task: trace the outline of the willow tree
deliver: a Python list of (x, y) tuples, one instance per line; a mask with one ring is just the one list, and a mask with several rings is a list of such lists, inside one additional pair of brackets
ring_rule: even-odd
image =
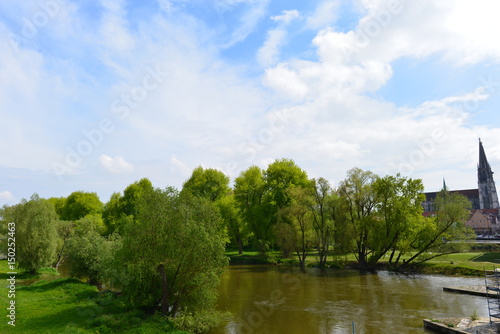
[(314, 220), (313, 215), (308, 205), (311, 197), (307, 190), (302, 188), (289, 188), (288, 192), (293, 201), (289, 205), (281, 209), (278, 213), (281, 219), (277, 224), (275, 228), (278, 245), (284, 249), (291, 247), (299, 259), (299, 265), (304, 269), (306, 258), (311, 250), (317, 243), (314, 227)]
[(2, 223), (6, 225), (13, 222), (15, 226), (16, 254), (16, 258), (19, 268), (33, 274), (37, 272), (41, 267), (50, 266), (56, 258), (57, 242), (58, 235), (57, 228), (59, 221), (54, 207), (48, 200), (40, 198), (36, 193), (28, 201), (24, 199), (18, 204), (13, 206), (3, 208), (1, 215), (3, 217)]
[(117, 265), (115, 271), (121, 271), (114, 283), (117, 287), (121, 288), (126, 298), (135, 306), (154, 310), (159, 308), (163, 315), (175, 316), (181, 313), (196, 313), (211, 309), (216, 301), (219, 279), (228, 261), (224, 253), (225, 240), (223, 222), (214, 204), (207, 200), (189, 195), (181, 196), (173, 187), (165, 190), (156, 189), (147, 193), (139, 209), (136, 223), (126, 227), (123, 239), (123, 248), (117, 253), (116, 260)]
[(410, 240), (409, 245), (413, 253), (409, 258), (403, 261), (395, 263), (398, 269), (403, 269), (411, 264), (419, 264), (440, 256), (462, 251), (468, 247), (467, 241), (475, 237), (473, 230), (464, 224), (470, 215), (471, 204), (469, 200), (464, 196), (458, 193), (451, 193), (444, 189), (437, 194), (434, 204), (436, 210), (433, 216), (427, 217), (422, 217)]
[(209, 168), (204, 169), (203, 167), (199, 166), (193, 170), (191, 177), (183, 184), (182, 192), (188, 192), (197, 197), (204, 198), (214, 202), (219, 200), (226, 196), (229, 191), (229, 177), (217, 169)]
[(342, 247), (343, 252), (347, 253), (354, 252), (359, 264), (362, 268), (368, 267), (368, 260), (373, 251), (369, 242), (373, 239), (374, 227), (376, 223), (376, 196), (373, 187), (373, 183), (377, 177), (374, 173), (356, 168), (349, 170), (347, 178), (341, 182), (338, 188), (339, 200), (339, 210), (336, 233), (336, 247)]

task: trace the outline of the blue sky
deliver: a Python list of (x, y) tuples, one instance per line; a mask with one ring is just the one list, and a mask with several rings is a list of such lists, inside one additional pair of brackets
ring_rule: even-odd
[(0, 205), (13, 204), (38, 192), (42, 197), (67, 196), (75, 190), (95, 191), (105, 203), (111, 194), (146, 176), (158, 187), (180, 187), (197, 165), (220, 169), (233, 178), (253, 164), (264, 168), (275, 159), (292, 158), (312, 177), (325, 177), (335, 185), (345, 177), (348, 170), (356, 166), (382, 175), (398, 173), (423, 180), (427, 191), (439, 190), (444, 176), (450, 189), (476, 188), (477, 140), (481, 136), (493, 171), (500, 171), (500, 68), (500, 42), (496, 36), (500, 28), (496, 15), (500, 6), (496, 1), (432, 0), (326, 0), (318, 1), (220, 0), (96, 1), (46, 0), (38, 2), (0, 1), (0, 7), (0, 195)]

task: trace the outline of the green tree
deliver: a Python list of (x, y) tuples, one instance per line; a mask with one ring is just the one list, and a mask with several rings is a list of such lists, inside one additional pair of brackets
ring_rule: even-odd
[(138, 215), (139, 209), (142, 202), (145, 196), (154, 189), (152, 184), (150, 180), (146, 178), (142, 178), (142, 179), (138, 181), (131, 184), (125, 188), (121, 202), (121, 209), (123, 214), (134, 217)]
[(239, 254), (243, 254), (243, 245), (247, 242), (248, 238), (248, 229), (244, 221), (236, 203), (235, 198), (232, 192), (229, 195), (221, 199), (216, 203), (219, 208), (221, 216), (225, 222), (229, 235), (230, 239), (232, 243), (237, 245)]
[(74, 221), (68, 221), (60, 220), (57, 225), (57, 229), (58, 237), (57, 243), (56, 258), (53, 266), (57, 269), (64, 262), (67, 252), (67, 247), (69, 239), (73, 236), (74, 230)]
[(110, 236), (106, 238), (101, 235), (101, 226), (100, 217), (93, 215), (89, 215), (76, 222), (74, 234), (68, 241), (68, 262), (70, 266), (70, 274), (75, 277), (87, 279), (89, 283), (95, 285), (99, 288), (106, 279), (106, 270), (114, 256), (114, 251), (120, 246), (120, 239), (115, 235)]
[(115, 284), (123, 290), (125, 296), (133, 305), (153, 310), (159, 307), (163, 315), (176, 316), (181, 312), (188, 313), (195, 313), (211, 309), (216, 301), (219, 280), (228, 260), (224, 254), (225, 238), (223, 234), (224, 224), (217, 210), (211, 202), (205, 199), (186, 195), (182, 196), (174, 189), (170, 188), (165, 190), (155, 190), (146, 194), (140, 208), (136, 223), (126, 227), (122, 249), (117, 255), (117, 270), (123, 270)]
[[(361, 269), (368, 267), (368, 258), (372, 251), (370, 246), (370, 242), (373, 238), (374, 226), (376, 222), (375, 207), (376, 209), (376, 195), (372, 185), (377, 176), (369, 171), (364, 171), (358, 168), (349, 169), (347, 178), (341, 182), (338, 189), (339, 199), (339, 213), (337, 222), (338, 229), (336, 235), (336, 244), (343, 247), (344, 252), (354, 252)], [(348, 244), (344, 241), (348, 239)], [(339, 242), (343, 239), (344, 243)]]
[(123, 196), (119, 193), (113, 193), (111, 196), (109, 201), (105, 204), (102, 216), (106, 227), (106, 233), (109, 234), (116, 232), (122, 234), (125, 226), (135, 221), (138, 213), (140, 204), (142, 201), (145, 194), (153, 190), (153, 186), (149, 179), (144, 178), (127, 186), (124, 191)]
[(229, 177), (219, 170), (211, 168), (204, 169), (203, 167), (199, 166), (193, 170), (191, 177), (185, 181), (182, 192), (189, 192), (193, 195), (198, 197), (207, 199), (214, 202), (226, 196), (229, 191)]
[(469, 227), (464, 224), (470, 215), (471, 203), (466, 197), (457, 193), (451, 193), (444, 189), (436, 196), (434, 204), (436, 210), (434, 216), (422, 218), (418, 227), (413, 234), (409, 244), (413, 252), (412, 256), (401, 263), (396, 263), (398, 269), (402, 269), (411, 264), (418, 264), (446, 254), (462, 251), (468, 247), (465, 242), (475, 237), (474, 231)]
[(277, 238), (278, 244), (285, 245), (291, 245), (299, 260), (299, 265), (305, 269), (305, 262), (308, 255), (313, 246), (317, 244), (317, 241), (313, 224), (313, 215), (307, 204), (311, 200), (311, 196), (307, 192), (308, 189), (298, 188), (288, 188), (289, 197), (293, 200), (287, 207), (280, 209), (279, 213), (280, 217), (285, 219), (276, 225)]
[(69, 195), (65, 201), (63, 206), (61, 210), (61, 219), (66, 220), (70, 220), (75, 221), (80, 219), (90, 214), (94, 214), (101, 215), (103, 210), (103, 205), (99, 198), (97, 194), (93, 192), (76, 191)]
[(62, 218), (64, 207), (66, 202), (66, 198), (65, 197), (61, 197), (57, 198), (58, 197), (53, 197), (48, 199), (48, 201), (54, 206), (55, 210), (58, 215), (59, 219), (63, 220), (63, 216)]
[(413, 229), (413, 225), (420, 220), (423, 210), (421, 203), (425, 198), (423, 194), (424, 187), (421, 180), (402, 177), (399, 174), (395, 176), (378, 177), (372, 184), (376, 199), (376, 219), (373, 221), (372, 232), (369, 239), (369, 246), (372, 251), (369, 261), (371, 267), (374, 267), (380, 259), (390, 251), (391, 252), (389, 262), (391, 263), (403, 240), (407, 239)]
[(312, 214), (314, 230), (315, 230), (317, 238), (317, 244), (320, 266), (326, 266), (327, 257), (332, 241), (333, 243), (335, 228), (335, 219), (336, 209), (335, 205), (336, 201), (336, 195), (328, 181), (322, 177), (318, 179), (313, 180), (314, 187), (311, 190), (312, 195), (309, 197), (312, 198), (305, 203), (308, 207)]
[(271, 207), (270, 203), (265, 201), (266, 187), (263, 170), (257, 166), (251, 166), (246, 170), (241, 172), (239, 176), (235, 179), (234, 194), (235, 200), (243, 219), (246, 223), (249, 229), (253, 235), (254, 241), (270, 239), (270, 230), (272, 221), (271, 217)]
[(16, 258), (19, 268), (33, 274), (37, 272), (42, 267), (51, 265), (55, 259), (57, 246), (57, 231), (58, 217), (52, 204), (47, 200), (40, 198), (36, 193), (28, 201), (24, 199), (18, 204), (13, 206), (3, 208), (1, 215), (3, 218), (3, 224), (14, 223), (15, 227), (16, 253)]
[(312, 183), (308, 178), (307, 173), (297, 166), (293, 160), (289, 159), (281, 159), (275, 161), (269, 165), (264, 174), (264, 179), (268, 193), (270, 202), (275, 206), (276, 211), (289, 205), (293, 201), (288, 190), (291, 186), (295, 187), (308, 188), (312, 187)]

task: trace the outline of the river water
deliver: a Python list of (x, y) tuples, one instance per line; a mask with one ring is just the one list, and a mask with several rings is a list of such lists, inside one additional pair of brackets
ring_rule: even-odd
[(484, 284), (484, 280), (480, 278), (448, 277), (435, 275), (404, 275), (387, 272), (361, 273), (356, 270), (340, 270), (308, 268), (304, 273), (298, 268), (285, 268), (273, 266), (231, 266), (222, 276), (217, 309), (228, 311), (232, 314), (229, 320), (216, 330), (211, 330), (211, 334), (350, 334), (354, 325), (357, 333), (371, 334), (384, 333), (428, 333), (423, 328), (423, 318), (434, 318), (471, 316), (475, 309), (479, 316), (488, 316), (487, 298), (443, 292), (443, 286), (480, 285)]

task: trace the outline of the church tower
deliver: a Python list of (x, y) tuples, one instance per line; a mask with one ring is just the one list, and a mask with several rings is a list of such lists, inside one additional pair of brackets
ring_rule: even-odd
[(498, 208), (500, 207), (495, 185), (493, 177), (493, 173), (487, 160), (486, 156), (481, 140), (479, 140), (479, 153), (478, 176), (478, 184), (480, 207), (482, 209)]

